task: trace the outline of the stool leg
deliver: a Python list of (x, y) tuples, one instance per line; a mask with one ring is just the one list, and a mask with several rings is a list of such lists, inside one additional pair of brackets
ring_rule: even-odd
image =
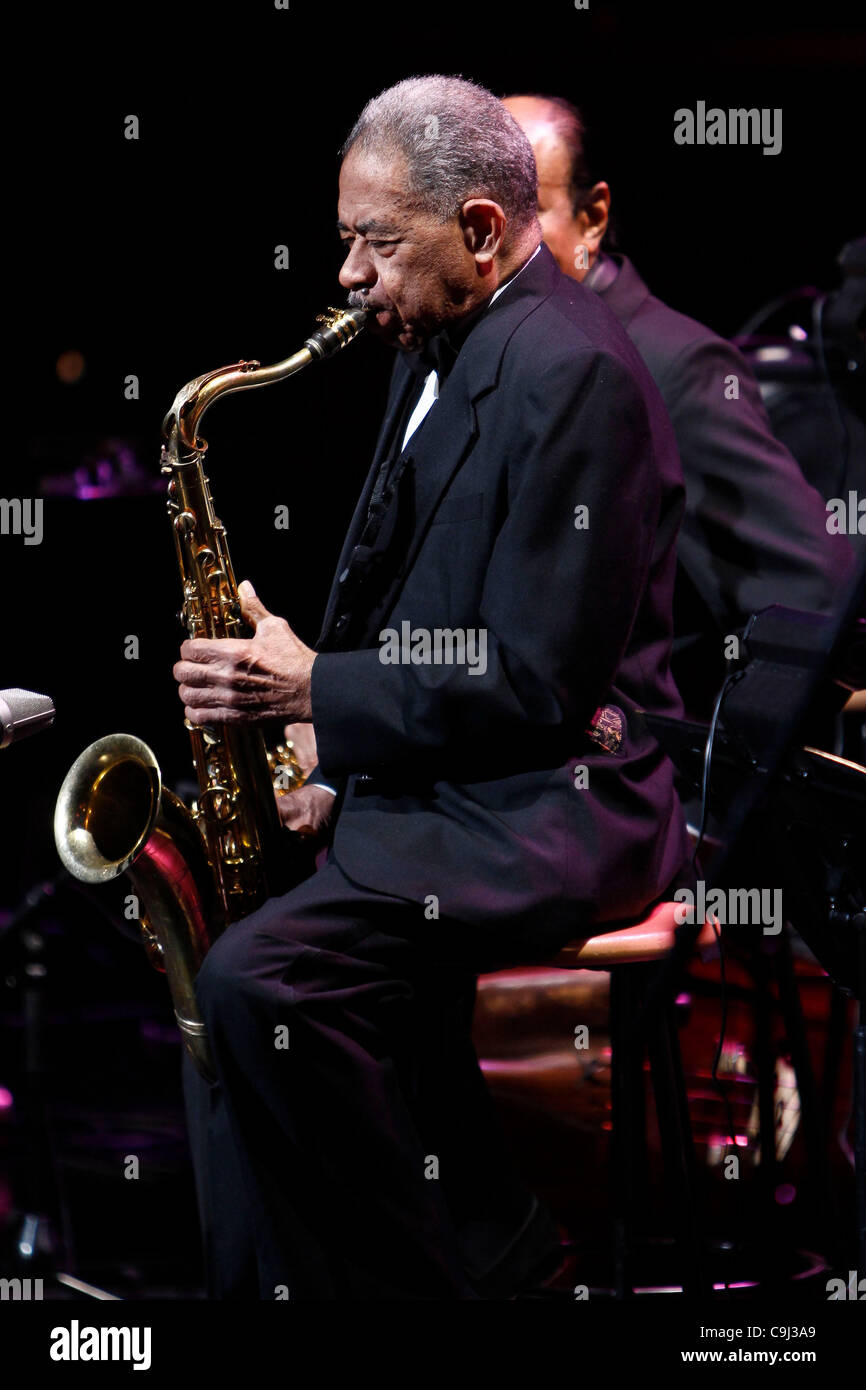
[(696, 1184), (696, 1165), (686, 1089), (678, 1038), (675, 1003), (670, 1001), (662, 1005), (650, 1031), (649, 1047), (650, 1063), (666, 1181), (676, 1221), (678, 1242), (683, 1262), (683, 1292), (696, 1297), (710, 1291), (702, 1272), (701, 1237), (697, 1219)]
[(634, 1024), (638, 1015), (639, 987), (643, 972), (636, 966), (612, 969), (610, 980), (611, 1094), (611, 1205), (614, 1233), (614, 1296), (621, 1301), (633, 1295), (633, 1253), (638, 1171), (642, 1165), (634, 1163), (646, 1151), (642, 1039)]
[(799, 990), (795, 973), (789, 933), (786, 927), (777, 941), (774, 962), (786, 1037), (796, 1078), (801, 1110), (801, 1120), (806, 1149), (809, 1175), (812, 1181), (813, 1195), (820, 1217), (820, 1227), (829, 1246), (826, 1252), (834, 1265), (842, 1256), (838, 1235), (840, 1228), (829, 1167), (827, 1129), (824, 1122), (814, 1074)]
[(764, 1288), (778, 1296), (786, 1286), (787, 1276), (780, 1253), (784, 1248), (780, 1208), (774, 1198), (779, 1179), (776, 1155), (775, 1112), (775, 1055), (773, 1045), (773, 999), (771, 989), (770, 963), (763, 940), (751, 948), (750, 957), (755, 990), (754, 1021), (754, 1054), (757, 1073), (760, 1146), (760, 1160), (756, 1172), (756, 1185), (759, 1202), (757, 1233), (763, 1250), (774, 1253), (764, 1272)]
[(823, 1124), (825, 1133), (829, 1136), (832, 1132), (844, 1050), (849, 1034), (848, 1024), (849, 1000), (837, 987), (832, 986), (830, 996), (825, 1051), (821, 1082)]

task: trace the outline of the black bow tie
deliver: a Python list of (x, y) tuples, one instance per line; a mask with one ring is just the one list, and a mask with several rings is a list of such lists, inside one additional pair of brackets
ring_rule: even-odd
[(414, 372), (424, 378), (434, 369), (438, 374), (440, 387), (456, 362), (459, 353), (471, 331), (488, 307), (486, 301), (466, 316), (442, 329), (432, 337), (419, 353), (406, 353), (406, 361)]
[(452, 344), (447, 335), (446, 329), (432, 337), (420, 352), (406, 354), (406, 360), (413, 372), (424, 379), (431, 371), (436, 370), (441, 385), (456, 361), (459, 349)]

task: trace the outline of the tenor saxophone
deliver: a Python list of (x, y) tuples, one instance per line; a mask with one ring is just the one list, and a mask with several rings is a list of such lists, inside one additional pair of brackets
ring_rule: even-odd
[[(227, 927), (255, 910), (271, 894), (288, 891), (312, 867), (298, 842), (282, 831), (275, 795), (297, 789), (304, 777), (289, 745), (269, 752), (258, 727), (218, 724), (198, 727), (186, 720), (199, 792), (190, 808), (163, 783), (158, 763), (147, 743), (129, 734), (108, 735), (89, 746), (74, 763), (59, 790), (54, 819), (55, 842), (62, 862), (73, 877), (87, 884), (105, 883), (125, 873), (133, 888), (132, 911), (137, 915), (150, 961), (166, 975), (183, 1043), (201, 1074), (211, 1081), (215, 1077), (209, 1044), (194, 994), (194, 979), (211, 944)], [(246, 360), (195, 378), (178, 393), (163, 423), (161, 467), (168, 480), (168, 505), (182, 584), (181, 620), (190, 637), (224, 638), (246, 635), (224, 527), (216, 516), (204, 466), (207, 444), (197, 431), (205, 412), (220, 396), (277, 382), (338, 351), (360, 333), (367, 310), (331, 310), (317, 320), (321, 325), (292, 356), (268, 367)]]

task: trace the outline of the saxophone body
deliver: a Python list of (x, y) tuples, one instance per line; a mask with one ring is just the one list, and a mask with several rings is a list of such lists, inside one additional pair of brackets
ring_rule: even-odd
[[(150, 961), (166, 975), (184, 1044), (202, 1076), (215, 1077), (207, 1039), (195, 1000), (194, 979), (211, 944), (224, 930), (259, 907), (269, 896), (287, 891), (313, 868), (299, 840), (282, 832), (275, 796), (300, 787), (304, 778), (289, 745), (269, 753), (260, 730), (253, 725), (194, 725), (186, 720), (199, 792), (190, 809), (162, 783), (159, 766), (148, 745), (129, 734), (114, 734), (96, 741), (74, 762), (60, 790), (55, 810), (55, 842), (64, 867), (78, 880), (92, 884), (107, 882), (125, 873), (135, 891), (140, 924)], [(247, 636), (223, 525), (216, 515), (205, 469), (207, 443), (197, 432), (205, 411), (219, 396), (276, 382), (341, 349), (359, 333), (366, 316), (365, 310), (331, 310), (299, 351), (271, 367), (243, 361), (196, 378), (179, 392), (163, 423), (161, 465), (168, 482), (168, 508), (182, 585), (181, 621), (190, 637), (222, 638)]]

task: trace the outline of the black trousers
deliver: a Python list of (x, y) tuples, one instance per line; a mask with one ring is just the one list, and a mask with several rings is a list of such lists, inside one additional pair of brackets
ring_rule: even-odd
[[(184, 1086), (205, 1247), (208, 1295), (215, 1298), (366, 1299), (471, 1299), (477, 1296), (464, 1271), (465, 1243), (475, 1229), (514, 1225), (527, 1195), (510, 1161), (467, 1031), (475, 973), (518, 962), (498, 928), (481, 931), (453, 921), (427, 919), (424, 907), (351, 884), (332, 859), (310, 879), (232, 927), (213, 945), (196, 980), (196, 993), (209, 1036), (219, 1080), (208, 1086), (185, 1061)], [(459, 1162), (469, 1146), (473, 1162)]]

